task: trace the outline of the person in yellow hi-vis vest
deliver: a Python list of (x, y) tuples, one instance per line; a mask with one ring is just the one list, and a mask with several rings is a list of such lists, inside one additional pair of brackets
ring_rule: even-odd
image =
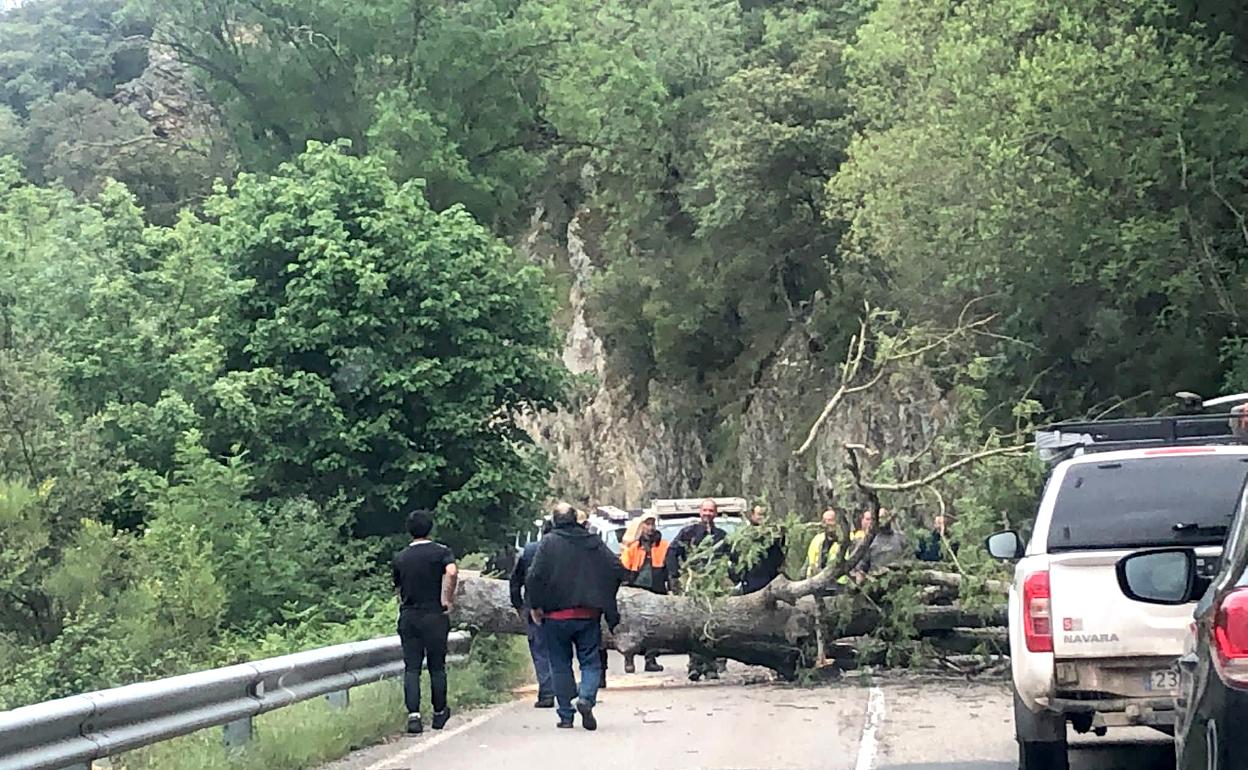
[[(822, 514), (822, 529), (812, 540), (808, 548), (806, 567), (807, 577), (814, 576), (830, 565), (835, 564), (841, 553), (841, 545), (839, 541), (838, 524), (838, 515), (835, 509), (829, 507)], [(848, 580), (847, 576), (842, 576), (837, 580), (841, 585), (846, 584)], [(860, 533), (855, 533), (854, 541), (860, 538)]]

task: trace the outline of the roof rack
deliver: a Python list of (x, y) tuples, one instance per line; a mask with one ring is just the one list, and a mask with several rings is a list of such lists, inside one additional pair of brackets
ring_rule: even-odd
[[(697, 515), (704, 497), (697, 498), (661, 499), (654, 499), (648, 511), (660, 516)], [(728, 514), (742, 513), (747, 509), (748, 501), (742, 497), (711, 497), (716, 503), (719, 514), (723, 515)]]
[(1243, 405), (1224, 413), (1184, 415), (1090, 421), (1068, 421), (1054, 424), (1035, 432), (1036, 449), (1042, 461), (1056, 463), (1078, 454), (1129, 449), (1228, 444), (1248, 444), (1248, 413)]

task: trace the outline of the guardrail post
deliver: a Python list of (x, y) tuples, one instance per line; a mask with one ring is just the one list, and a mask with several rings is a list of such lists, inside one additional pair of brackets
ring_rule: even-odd
[(250, 741), (254, 734), (253, 719), (249, 716), (226, 723), (223, 728), (225, 746), (231, 749), (240, 748)]
[(325, 698), (331, 708), (336, 709), (346, 709), (350, 703), (350, 691), (346, 689), (326, 694)]

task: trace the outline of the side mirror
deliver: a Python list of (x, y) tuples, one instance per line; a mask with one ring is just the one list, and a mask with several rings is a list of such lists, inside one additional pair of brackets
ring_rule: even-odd
[(990, 535), (986, 541), (986, 548), (989, 554), (994, 558), (1002, 560), (1015, 560), (1020, 558), (1024, 555), (1025, 547), (1020, 537), (1014, 531), (1006, 531)]
[(1122, 591), (1130, 599), (1144, 603), (1164, 605), (1181, 605), (1197, 599), (1196, 591), (1197, 575), (1195, 553), (1188, 549), (1171, 549), (1138, 553), (1122, 558), (1116, 566), (1118, 581)]

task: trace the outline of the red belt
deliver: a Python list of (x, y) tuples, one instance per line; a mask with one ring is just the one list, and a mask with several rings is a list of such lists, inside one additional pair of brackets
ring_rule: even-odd
[(551, 611), (544, 613), (545, 618), (553, 620), (576, 620), (583, 619), (590, 620), (599, 618), (601, 613), (598, 609), (578, 607)]

